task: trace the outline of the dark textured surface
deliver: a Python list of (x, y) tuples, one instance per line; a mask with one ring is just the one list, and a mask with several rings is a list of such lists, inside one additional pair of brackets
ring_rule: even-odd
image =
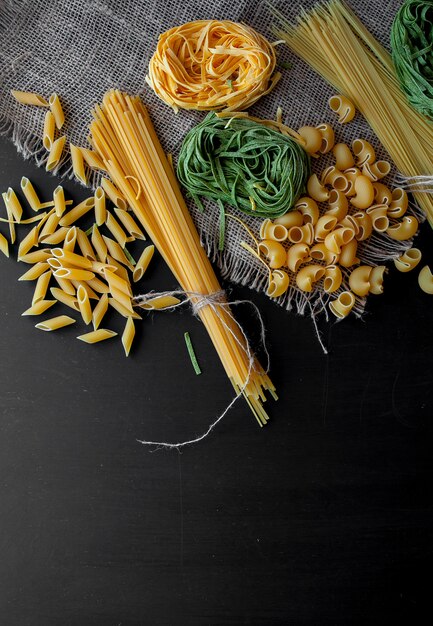
[[(311, 321), (290, 315), (248, 290), (233, 288), (233, 297), (251, 297), (262, 309), (267, 328), (273, 376), (281, 400), (269, 406), (271, 423), (259, 430), (244, 404), (238, 403), (209, 439), (182, 452), (148, 451), (135, 438), (178, 440), (200, 434), (229, 401), (231, 390), (203, 327), (186, 312), (148, 316), (140, 326), (139, 340), (129, 360), (124, 358), (119, 341), (89, 347), (75, 340), (77, 328), (47, 335), (32, 328), (36, 320), (19, 317), (31, 298), (31, 285), (16, 282), (25, 267), (2, 257), (0, 261), (2, 296), (0, 303), (1, 397), (0, 440), (0, 623), (9, 626), (166, 626), (326, 624), (420, 624), (424, 607), (431, 612), (432, 524), (432, 297), (419, 291), (415, 273), (402, 275), (391, 269), (383, 297), (372, 296), (364, 322), (349, 319), (342, 324), (321, 324), (331, 355), (325, 357), (313, 335)], [(0, 188), (18, 187), (21, 174), (31, 177), (46, 200), (58, 181), (20, 159), (12, 146), (1, 141)], [(160, 258), (156, 258), (142, 289), (162, 289), (176, 286)], [(189, 361), (182, 336), (189, 330), (204, 374), (196, 378)], [(433, 263), (431, 229), (424, 225), (419, 241), (427, 260)], [(256, 340), (255, 324), (247, 309), (237, 313)], [(76, 199), (84, 197), (84, 191), (67, 184)]]

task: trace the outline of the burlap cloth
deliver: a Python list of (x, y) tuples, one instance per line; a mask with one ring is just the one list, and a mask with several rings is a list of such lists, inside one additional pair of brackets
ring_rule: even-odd
[[(183, 136), (203, 117), (204, 113), (180, 111), (177, 115), (156, 97), (144, 80), (148, 63), (160, 33), (176, 25), (199, 18), (231, 19), (251, 25), (271, 40), (275, 39), (270, 30), (272, 18), (265, 2), (250, 0), (163, 0), (6, 0), (0, 3), (0, 132), (10, 137), (22, 155), (43, 166), (48, 158), (41, 141), (45, 109), (19, 105), (9, 94), (10, 89), (35, 91), (47, 97), (54, 91), (60, 94), (66, 114), (65, 132), (72, 143), (85, 146), (92, 108), (109, 88), (115, 87), (133, 93), (140, 93), (149, 109), (157, 131), (165, 149), (176, 157)], [(306, 65), (281, 45), (278, 49), (278, 60), (292, 65), (290, 69), (280, 68), (284, 76), (273, 92), (262, 99), (250, 111), (257, 116), (273, 118), (279, 105), (283, 108), (284, 122), (296, 129), (302, 125), (329, 122), (337, 129), (337, 140), (349, 142), (357, 136), (368, 139), (377, 147), (377, 141), (361, 116), (346, 127), (338, 127), (334, 114), (328, 108), (327, 101), (333, 90)], [(238, 244), (248, 238), (241, 226), (229, 219), (225, 248), (221, 254), (217, 250), (219, 231), (219, 209), (212, 203), (207, 203), (205, 212), (201, 213), (191, 204), (191, 211), (208, 254), (218, 265), (224, 278), (265, 291), (268, 276), (264, 267)], [(388, 47), (391, 20), (401, 3), (397, 1), (352, 0), (351, 5), (374, 35)], [(325, 309), (329, 297), (320, 289), (308, 296), (294, 287), (276, 301), (288, 309), (314, 314)], [(408, 244), (393, 241), (385, 236), (374, 236), (360, 249), (361, 260), (378, 264), (398, 255)], [(289, 18), (295, 18), (302, 8), (298, 2), (273, 3)], [(236, 213), (257, 233), (260, 224), (259, 220)], [(66, 156), (57, 174), (71, 176), (70, 164)], [(358, 298), (355, 312), (360, 315), (366, 302)], [(301, 6), (308, 9), (313, 3), (307, 0)], [(378, 156), (387, 158), (380, 147)], [(320, 170), (326, 164), (321, 159)]]

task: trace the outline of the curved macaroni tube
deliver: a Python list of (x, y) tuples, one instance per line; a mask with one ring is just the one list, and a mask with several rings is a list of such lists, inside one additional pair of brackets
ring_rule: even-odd
[(360, 259), (356, 256), (358, 243), (355, 239), (354, 239), (342, 247), (340, 255), (338, 260), (340, 265), (347, 268), (360, 263)]
[(346, 97), (342, 95), (335, 95), (330, 98), (328, 102), (330, 107), (332, 111), (338, 115), (338, 121), (342, 124), (348, 123), (353, 120), (355, 115), (356, 111), (354, 104)]
[(351, 215), (348, 215), (340, 221), (337, 226), (340, 227), (340, 226), (351, 229), (353, 231), (354, 235), (355, 236), (359, 234), (359, 230), (360, 230), (358, 223), (355, 218)]
[(341, 248), (348, 243), (354, 238), (354, 234), (353, 230), (349, 228), (341, 227), (334, 230), (325, 237), (324, 243), (327, 248), (332, 252), (338, 255), (341, 253)]
[(303, 291), (308, 292), (312, 292), (314, 283), (318, 282), (325, 274), (325, 268), (319, 265), (306, 265), (305, 267), (301, 268), (298, 272), (296, 276), (296, 283), (299, 288)]
[(364, 209), (368, 208), (372, 204), (374, 197), (374, 189), (371, 180), (363, 175), (359, 175), (355, 180), (354, 184), (355, 196), (351, 198), (351, 202), (356, 208), (360, 209)]
[(419, 263), (421, 259), (422, 255), (420, 250), (416, 248), (410, 248), (401, 256), (394, 260), (395, 267), (401, 272), (405, 273), (415, 268)]
[(387, 209), (386, 205), (373, 205), (366, 210), (366, 213), (370, 216), (372, 224), (372, 228), (377, 232), (382, 233), (386, 231), (389, 226), (389, 220), (387, 216)]
[(342, 220), (346, 216), (348, 209), (348, 201), (346, 195), (342, 192), (335, 189), (331, 189), (329, 196), (328, 205), (330, 208), (326, 211), (326, 215), (330, 215), (335, 216), (338, 220)]
[(353, 294), (349, 291), (344, 291), (339, 295), (337, 299), (329, 303), (329, 307), (331, 311), (337, 318), (342, 319), (348, 315), (352, 309), (355, 303), (355, 298)]
[(291, 228), (288, 234), (288, 238), (291, 243), (305, 243), (309, 245), (313, 244), (314, 238), (314, 230), (312, 224), (308, 223), (300, 227), (296, 226)]
[(376, 158), (375, 151), (372, 145), (368, 141), (361, 139), (355, 139), (352, 143), (352, 151), (356, 158), (356, 164), (361, 167), (366, 163), (370, 164), (375, 162)]
[(321, 242), (325, 240), (326, 236), (334, 229), (338, 222), (337, 218), (333, 215), (325, 214), (319, 218), (315, 226), (315, 239), (317, 242)]
[(372, 221), (370, 215), (362, 211), (358, 211), (352, 215), (353, 218), (356, 222), (358, 226), (359, 230), (355, 237), (358, 241), (362, 241), (366, 239), (371, 235), (373, 227), (372, 226)]
[(425, 265), (421, 270), (418, 276), (418, 282), (420, 287), (425, 293), (429, 294), (433, 294), (433, 275), (429, 267), (430, 266)]
[(348, 145), (344, 143), (335, 144), (332, 151), (336, 161), (335, 166), (340, 170), (345, 170), (351, 168), (355, 165), (355, 161), (352, 153)]
[(287, 253), (287, 265), (290, 270), (295, 273), (303, 263), (308, 262), (310, 259), (309, 252), (310, 254), (309, 246), (304, 243), (293, 244), (288, 250)]
[(307, 185), (307, 190), (309, 195), (315, 200), (319, 202), (325, 202), (329, 197), (329, 192), (327, 188), (321, 183), (316, 174), (312, 174), (308, 180)]
[(373, 182), (374, 194), (374, 202), (377, 204), (382, 204), (389, 205), (392, 201), (392, 192), (387, 186), (382, 183), (378, 182)]
[(296, 202), (295, 207), (298, 211), (302, 214), (304, 223), (310, 223), (313, 225), (315, 225), (319, 217), (319, 209), (316, 202), (312, 198), (308, 197), (302, 197)]
[(274, 224), (284, 226), (288, 230), (294, 226), (302, 226), (303, 222), (303, 216), (299, 211), (293, 210), (274, 220)]
[(401, 188), (395, 188), (392, 192), (392, 199), (388, 211), (388, 216), (394, 218), (398, 218), (403, 217), (407, 210), (408, 206), (408, 196), (405, 190)]
[(344, 171), (344, 174), (349, 183), (349, 186), (345, 193), (346, 197), (351, 197), (356, 194), (355, 187), (355, 182), (357, 178), (361, 175), (360, 169), (356, 167), (352, 167)]
[(346, 178), (344, 174), (334, 166), (330, 166), (326, 168), (322, 174), (322, 181), (321, 181), (323, 185), (331, 185), (335, 189), (341, 191), (345, 193), (349, 187), (349, 182)]
[(286, 241), (288, 234), (287, 228), (280, 224), (275, 224), (267, 217), (262, 224), (260, 230), (260, 238), (273, 240), (279, 242)]
[(383, 294), (383, 284), (384, 274), (386, 270), (386, 266), (376, 266), (371, 271), (369, 280), (370, 282), (370, 293), (377, 295)]
[(322, 137), (322, 141), (321, 146), (319, 150), (320, 153), (325, 154), (329, 152), (333, 147), (335, 143), (335, 138), (334, 131), (329, 124), (323, 123), (316, 127), (320, 132)]
[(321, 147), (322, 143), (322, 135), (318, 129), (314, 127), (309, 126), (305, 126), (298, 129), (298, 134), (304, 139), (305, 143), (303, 146), (304, 150), (310, 154), (314, 154), (318, 152)]
[(310, 250), (310, 257), (315, 260), (324, 261), (326, 265), (331, 265), (335, 263), (338, 259), (338, 255), (333, 252), (326, 247), (324, 243), (316, 243)]
[(371, 181), (375, 182), (383, 178), (388, 175), (391, 169), (391, 164), (387, 161), (381, 160), (371, 164), (367, 163), (362, 166), (362, 174), (368, 177)]
[(286, 252), (283, 246), (278, 242), (271, 240), (265, 240), (260, 242), (258, 246), (259, 253), (261, 252), (266, 258), (268, 262), (271, 269), (277, 269), (281, 267), (285, 264), (286, 258)]
[(287, 291), (290, 282), (289, 275), (285, 272), (277, 268), (274, 272), (270, 273), (269, 281), (268, 286), (266, 293), (269, 297), (275, 298), (280, 296)]
[(373, 268), (370, 266), (362, 265), (352, 271), (349, 277), (349, 285), (351, 290), (357, 295), (362, 297), (367, 295), (370, 290), (370, 275)]
[(340, 269), (337, 265), (331, 265), (325, 268), (325, 272), (323, 286), (324, 284), (324, 290), (326, 293), (330, 293), (334, 292), (340, 288), (342, 281), (342, 273)]
[(414, 216), (410, 215), (409, 216), (405, 215), (400, 223), (395, 225), (391, 226), (385, 231), (389, 237), (395, 240), (402, 241), (407, 240), (413, 237), (416, 233), (419, 225), (418, 220)]

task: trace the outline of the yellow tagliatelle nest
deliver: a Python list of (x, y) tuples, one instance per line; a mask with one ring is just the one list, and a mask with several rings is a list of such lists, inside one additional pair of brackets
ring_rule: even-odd
[(279, 72), (272, 76), (275, 68), (276, 60), (274, 48), (266, 39), (250, 27), (230, 21), (199, 20), (175, 27), (160, 35), (157, 48), (149, 63), (149, 74), (145, 79), (158, 96), (176, 111), (180, 108), (200, 110), (244, 110), (273, 88), (280, 77)]

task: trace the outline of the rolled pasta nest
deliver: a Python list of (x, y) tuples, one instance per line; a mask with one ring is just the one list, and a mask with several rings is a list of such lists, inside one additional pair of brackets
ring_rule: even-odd
[(276, 62), (274, 47), (260, 34), (248, 26), (230, 21), (198, 20), (171, 29), (160, 35), (156, 50), (149, 63), (149, 73), (146, 80), (156, 94), (176, 111), (180, 108), (200, 110), (243, 110), (249, 107), (258, 99), (272, 89), (280, 77), (279, 73), (273, 74)]

